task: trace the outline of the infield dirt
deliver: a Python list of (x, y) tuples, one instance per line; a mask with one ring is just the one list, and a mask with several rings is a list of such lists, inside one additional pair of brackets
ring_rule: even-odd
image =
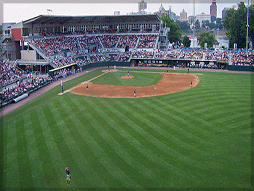
[[(165, 74), (167, 73), (160, 73), (164, 75), (159, 82), (155, 85), (147, 86), (143, 87), (137, 86), (128, 86), (108, 85), (94, 84), (91, 82), (84, 82), (72, 88), (71, 90), (67, 91), (71, 93), (76, 94), (87, 96), (97, 97), (120, 98), (134, 98), (134, 90), (136, 90), (136, 98), (141, 97), (148, 97), (162, 95), (169, 94), (189, 89), (195, 87), (199, 83), (199, 79), (196, 75), (192, 74), (174, 73)], [(90, 86), (89, 87), (89, 91), (87, 91), (86, 85)], [(192, 86), (190, 85), (192, 81)]]

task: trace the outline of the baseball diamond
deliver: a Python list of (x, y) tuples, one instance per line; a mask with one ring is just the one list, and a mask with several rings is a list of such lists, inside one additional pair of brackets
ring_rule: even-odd
[[(133, 97), (132, 91), (136, 88), (137, 95), (134, 97), (148, 97), (152, 96), (163, 95), (185, 90), (191, 88), (191, 86), (189, 85), (192, 80), (193, 82), (193, 87), (194, 87), (198, 84), (199, 80), (199, 78), (193, 74), (187, 74), (175, 73), (170, 75), (166, 75), (166, 73), (160, 73), (164, 75), (163, 76), (159, 82), (155, 85), (147, 86), (143, 87), (129, 86), (104, 85), (98, 84), (93, 84), (92, 82), (84, 83), (68, 90), (66, 92), (88, 96), (101, 97), (124, 98), (129, 98)], [(89, 84), (90, 90), (88, 93), (85, 89), (86, 84)]]

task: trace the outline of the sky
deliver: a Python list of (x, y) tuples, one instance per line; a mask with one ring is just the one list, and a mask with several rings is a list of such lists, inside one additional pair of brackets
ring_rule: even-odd
[[(17, 23), (35, 17), (39, 15), (67, 15), (74, 16), (97, 15), (114, 15), (114, 11), (120, 11), (120, 15), (125, 15), (134, 12), (138, 12), (138, 3), (3, 3), (3, 22), (8, 23), (12, 22)], [(187, 16), (193, 15), (194, 3), (183, 3), (179, 4), (175, 3), (162, 3), (163, 6), (167, 11), (171, 5), (171, 11), (176, 13), (178, 16), (183, 9), (187, 12)], [(203, 13), (210, 14), (210, 7), (211, 3), (204, 3), (200, 4), (196, 3), (195, 6), (195, 15)], [(221, 19), (222, 11), (225, 7), (231, 7), (232, 5), (236, 5), (236, 3), (217, 3), (217, 17)], [(147, 13), (153, 13), (159, 10), (161, 3), (147, 3)], [(53, 11), (48, 13), (47, 9), (51, 9)]]

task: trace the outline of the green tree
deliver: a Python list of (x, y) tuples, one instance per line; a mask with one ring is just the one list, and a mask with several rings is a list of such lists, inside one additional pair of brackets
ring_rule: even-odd
[(200, 29), (200, 21), (197, 19), (195, 23), (195, 29)]
[(184, 36), (183, 41), (183, 45), (186, 47), (190, 47), (191, 43), (191, 40), (188, 38), (190, 37)]
[(174, 21), (174, 20), (170, 18), (168, 14), (163, 13), (161, 16), (161, 18), (163, 22), (163, 26), (164, 28), (166, 23), (166, 27), (169, 27), (170, 29), (169, 39), (170, 43), (181, 44), (181, 40), (182, 32), (180, 26), (175, 22)]
[(190, 26), (185, 22), (182, 22), (178, 20), (176, 22), (180, 27), (182, 31), (185, 31), (190, 30)]
[[(223, 25), (227, 31), (226, 33), (229, 39), (229, 47), (233, 49), (234, 43), (237, 43), (237, 47), (240, 48), (245, 48), (246, 46), (246, 41), (247, 27), (246, 29), (247, 21), (247, 8), (244, 3), (245, 2), (240, 2), (240, 4), (238, 4), (238, 9), (236, 10), (232, 8), (228, 10), (224, 20), (223, 21)], [(253, 5), (251, 5), (249, 10), (250, 14), (249, 19), (249, 27), (250, 25), (249, 32), (249, 36), (252, 41), (254, 40), (254, 32), (253, 28), (254, 20), (254, 9)]]
[(207, 47), (209, 48), (213, 47), (213, 44), (217, 42), (219, 42), (215, 39), (214, 35), (215, 34), (213, 34), (208, 31), (209, 32), (203, 32), (199, 33), (198, 38), (198, 43), (203, 49), (205, 45), (205, 43), (207, 43)]
[(220, 25), (221, 23), (222, 25), (222, 18), (217, 18), (216, 20), (216, 24)]
[(254, 43), (254, 4), (250, 6), (249, 11), (249, 27), (250, 25), (249, 30), (249, 34), (250, 42), (251, 40), (253, 45)]

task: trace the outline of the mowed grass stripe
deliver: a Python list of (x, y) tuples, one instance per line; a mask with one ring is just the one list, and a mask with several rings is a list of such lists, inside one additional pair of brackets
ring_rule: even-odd
[[(160, 166), (160, 168), (167, 169), (169, 173), (175, 177), (175, 178), (182, 179), (183, 177), (187, 177), (187, 173), (177, 166), (174, 162), (169, 160), (167, 157), (163, 156), (163, 153), (157, 152), (159, 147), (158, 148), (158, 143), (161, 147), (164, 144), (161, 144), (159, 140), (155, 139), (151, 134), (143, 133), (146, 132), (142, 129), (146, 127), (147, 123), (143, 123), (144, 119), (139, 118), (135, 117), (139, 115), (132, 109), (130, 103), (125, 103), (125, 101), (121, 100), (115, 100), (114, 103), (121, 108), (118, 110), (122, 113), (121, 117), (126, 123), (130, 125), (131, 129), (135, 131), (137, 135), (135, 135), (137, 140), (138, 140), (138, 145), (135, 141), (134, 143), (137, 145), (132, 145), (139, 151), (141, 156), (143, 155), (145, 157), (155, 165)], [(188, 181), (187, 179), (186, 182), (191, 182), (193, 179), (192, 175), (189, 175)], [(133, 144), (133, 142), (130, 143)]]
[[(103, 137), (102, 137), (97, 133), (96, 133), (94, 124), (92, 122), (89, 112), (85, 112), (87, 111), (87, 104), (83, 104), (75, 101), (77, 100), (75, 99), (71, 99), (67, 97), (65, 97), (66, 103), (69, 103), (69, 108), (65, 111), (75, 113), (77, 120), (74, 122), (77, 123), (77, 127), (83, 127), (78, 129), (80, 134), (86, 142), (89, 148), (89, 152), (86, 156), (87, 160), (89, 161), (90, 165), (94, 167), (98, 174), (101, 178), (107, 184), (114, 185), (114, 187), (123, 187), (122, 178), (120, 179), (117, 177), (122, 175), (118, 173), (117, 169), (115, 167), (111, 168), (110, 166), (112, 165), (108, 158), (111, 156), (106, 156), (104, 152), (104, 146), (105, 142), (103, 141)], [(109, 167), (108, 168), (107, 163), (110, 163)], [(100, 142), (103, 142), (102, 147), (100, 143)], [(117, 173), (113, 172), (117, 171)], [(125, 180), (128, 181), (128, 179)], [(98, 185), (95, 186), (98, 187)]]
[(160, 107), (158, 107), (147, 100), (144, 99), (140, 105), (139, 109), (142, 105), (142, 110), (147, 111), (148, 115), (146, 119), (151, 121), (150, 125), (154, 132), (153, 134), (154, 136), (157, 134), (159, 135), (158, 139), (162, 141), (166, 144), (167, 143), (175, 149), (170, 152), (177, 155), (173, 157), (177, 157), (182, 160), (191, 164), (196, 168), (206, 169), (207, 167), (203, 164), (199, 162), (196, 156), (202, 156), (208, 160), (212, 155), (206, 151), (203, 147), (202, 149), (195, 147), (200, 144), (206, 147), (212, 148), (216, 145), (206, 142), (205, 140), (201, 139), (191, 132), (187, 131), (185, 127), (177, 123), (173, 118), (171, 113), (160, 110)]
[[(173, 107), (174, 106), (171, 106), (175, 112), (175, 114), (170, 114), (174, 119), (180, 123), (184, 120), (188, 120), (189, 124), (186, 123), (186, 124), (185, 128), (193, 129), (197, 129), (198, 126), (198, 131), (196, 131), (196, 133), (200, 133), (201, 132), (207, 128), (208, 128), (211, 130), (216, 128), (220, 129), (217, 127), (212, 125), (211, 123), (204, 121), (204, 119), (199, 118), (185, 112), (181, 112), (181, 110)], [(214, 131), (214, 133), (210, 133), (210, 135), (206, 138), (211, 141), (208, 141), (218, 146), (221, 145), (217, 142), (219, 141), (221, 143), (222, 141), (225, 145), (225, 141), (227, 141), (224, 137), (220, 136), (215, 137), (218, 139), (214, 139), (214, 135), (220, 134), (221, 131)], [(157, 108), (163, 109), (163, 103), (158, 100), (156, 100), (155, 105), (162, 106)], [(227, 144), (228, 145), (231, 145), (232, 148), (233, 149), (232, 145), (231, 144), (231, 141), (228, 141)], [(149, 100), (151, 105), (152, 103), (153, 105), (153, 100)], [(169, 111), (165, 109), (165, 113)], [(196, 128), (196, 124), (198, 122), (199, 126), (198, 124)], [(162, 103), (158, 105), (157, 103)], [(177, 117), (180, 116), (181, 116), (181, 118)], [(199, 124), (203, 124), (202, 126)], [(237, 147), (237, 145), (233, 147)], [(192, 125), (192, 126), (189, 125), (193, 124)], [(178, 115), (176, 114), (179, 113)], [(202, 127), (203, 129), (200, 128)], [(193, 130), (192, 132), (194, 132)], [(168, 107), (167, 108), (168, 110)]]
[[(233, 104), (229, 105), (226, 106), (224, 105), (218, 106), (215, 107), (218, 109), (214, 111), (216, 112), (203, 113), (202, 116), (208, 120), (211, 121), (214, 119), (216, 119), (225, 118), (226, 116), (225, 117), (225, 112), (224, 108), (231, 107), (232, 107), (229, 112), (228, 110), (227, 117), (229, 114), (229, 116), (235, 113), (235, 112), (240, 113), (244, 113), (247, 109), (247, 111), (252, 109), (251, 108), (250, 106), (245, 106), (241, 104), (237, 105), (235, 104)], [(235, 109), (234, 107), (235, 105)], [(240, 107), (241, 106), (243, 107)]]
[(19, 180), (20, 180), (18, 157), (17, 159), (18, 153), (17, 148), (18, 150), (17, 141), (17, 135), (18, 137), (16, 130), (16, 120), (15, 120), (8, 124), (6, 126), (7, 134), (5, 142), (7, 146), (6, 147), (6, 154), (5, 152), (6, 160), (6, 187), (10, 189), (16, 189), (20, 188), (20, 184)]
[(44, 166), (47, 168), (54, 168), (56, 172), (55, 177), (52, 181), (51, 186), (50, 184), (51, 189), (53, 187), (57, 188), (66, 184), (65, 179), (66, 179), (65, 170), (65, 166), (64, 159), (61, 154), (61, 149), (63, 149), (60, 144), (58, 144), (59, 137), (57, 133), (54, 131), (56, 128), (54, 123), (50, 116), (53, 114), (49, 112), (48, 107), (52, 107), (47, 104), (44, 104), (41, 108), (37, 110), (38, 114), (39, 121), (42, 127), (43, 136), (45, 137), (48, 151), (50, 154), (50, 158), (46, 161), (44, 161)]
[[(236, 181), (237, 179), (237, 175), (233, 172), (237, 171), (243, 173), (248, 167), (245, 162), (248, 164), (248, 159), (247, 162), (245, 157), (238, 157), (241, 156), (242, 144), (238, 145), (243, 141), (244, 137), (235, 136), (233, 139), (231, 134), (229, 135), (217, 135), (217, 133), (213, 134), (215, 135), (211, 135), (214, 141), (212, 142), (216, 143), (217, 141), (216, 147), (209, 152), (213, 155), (214, 155), (213, 163), (206, 163), (212, 168), (216, 169), (220, 169), (221, 168), (224, 172), (225, 176), (224, 177), (230, 177), (235, 179)], [(202, 119), (193, 116), (192, 119), (200, 121), (206, 124), (207, 125), (202, 127), (204, 127), (213, 129), (215, 127), (210, 124), (211, 123), (206, 122)], [(182, 116), (186, 116), (188, 115), (184, 112), (179, 115)], [(229, 178), (226, 181), (226, 178), (224, 184), (228, 184), (226, 183), (231, 181), (230, 180)], [(176, 107), (174, 111), (179, 111)], [(238, 181), (234, 182), (237, 186)], [(240, 165), (242, 167), (236, 170)], [(160, 103), (161, 107), (162, 107), (163, 103)], [(245, 144), (249, 149), (247, 149), (247, 150), (251, 149)], [(218, 172), (216, 173), (222, 173), (222, 171)], [(196, 128), (194, 125), (192, 128)], [(200, 124), (199, 127), (201, 127)], [(231, 162), (234, 161), (234, 163)], [(230, 163), (228, 162), (231, 161)]]
[[(190, 170), (193, 171), (193, 175), (196, 171), (197, 174), (206, 174), (206, 171), (209, 169), (210, 172), (214, 171), (216, 173), (219, 169), (221, 174), (224, 171), (225, 174), (227, 172), (223, 170), (221, 170), (223, 164), (216, 164), (211, 167), (213, 168), (208, 168), (211, 166), (207, 166), (207, 162), (208, 163), (210, 163), (210, 160), (214, 160), (215, 156), (216, 158), (216, 153), (211, 151), (217, 150), (215, 151), (217, 151), (224, 154), (226, 157), (227, 155), (227, 159), (229, 158), (233, 160), (235, 159), (235, 155), (231, 154), (230, 151), (227, 150), (222, 148), (221, 145), (217, 144), (219, 145), (213, 144), (212, 148), (211, 146), (209, 147), (202, 142), (201, 143), (197, 141), (195, 141), (197, 146), (196, 149), (194, 146), (196, 145), (193, 145), (193, 150), (192, 148), (191, 152), (186, 152), (187, 155), (193, 157), (198, 161), (198, 160), (200, 161), (195, 164), (199, 166), (199, 168), (195, 168)], [(198, 145), (202, 145), (202, 150), (205, 150), (209, 157), (208, 157), (202, 153), (199, 152), (199, 148), (200, 146)], [(151, 105), (151, 103), (149, 100), (146, 104)], [(157, 113), (156, 110), (156, 108), (155, 107), (153, 111)], [(182, 138), (186, 140), (186, 143), (188, 143), (188, 139), (187, 141), (185, 138)], [(159, 118), (161, 122), (161, 120), (158, 115), (156, 118)], [(190, 141), (191, 145), (193, 141)], [(189, 167), (186, 167), (186, 171), (188, 168)], [(147, 117), (150, 119), (151, 119), (151, 117)], [(183, 162), (187, 162), (189, 161), (185, 161)], [(202, 164), (204, 165), (200, 165), (200, 163)], [(241, 160), (240, 158), (239, 162)], [(159, 108), (161, 107), (156, 107)], [(203, 166), (205, 166), (206, 164), (206, 167)], [(201, 171), (200, 169), (201, 167)], [(205, 173), (204, 171), (205, 169)]]
[(22, 117), (20, 117), (16, 120), (17, 134), (17, 144), (18, 156), (17, 156), (19, 168), (20, 188), (26, 189), (34, 187), (32, 179), (31, 168), (29, 160), (28, 152), (27, 147), (27, 142), (24, 129), (24, 121)]
[(45, 183), (46, 179), (45, 178), (47, 177), (42, 176), (43, 174), (43, 168), (40, 159), (38, 149), (36, 145), (35, 137), (34, 133), (34, 129), (31, 122), (29, 114), (24, 114), (26, 115), (23, 115), (24, 120), (25, 134), (27, 142), (27, 150), (28, 152), (31, 171), (31, 175), (32, 177), (30, 181), (33, 181), (34, 188), (43, 188), (48, 189), (48, 185), (46, 184)]
[[(142, 186), (141, 186), (133, 180), (113, 162), (114, 158), (107, 153), (108, 152), (105, 148), (107, 145), (107, 141), (104, 139), (102, 134), (98, 132), (98, 128), (104, 126), (102, 125), (100, 116), (94, 115), (93, 116), (94, 111), (90, 108), (89, 109), (89, 113), (84, 112), (84, 113), (80, 115), (83, 115), (83, 118), (87, 118), (87, 121), (89, 121), (91, 125), (90, 131), (93, 131), (93, 134), (91, 134), (94, 143), (91, 145), (93, 149), (94, 155), (96, 155), (100, 162), (109, 173), (111, 174), (112, 178), (118, 180), (120, 184), (119, 186), (121, 187), (134, 188), (142, 188)], [(79, 102), (76, 101), (79, 101), (75, 99), (74, 98), (73, 103), (76, 107), (83, 105)], [(87, 105), (88, 103), (84, 104)], [(88, 138), (91, 139), (91, 137)]]
[[(143, 187), (150, 187), (153, 185), (162, 185), (168, 187), (176, 186), (159, 176), (161, 175), (155, 173), (153, 170), (146, 167), (141, 163), (136, 160), (124, 147), (129, 148), (125, 145), (122, 146), (123, 138), (121, 135), (123, 133), (128, 133), (121, 127), (127, 124), (122, 124), (118, 121), (123, 121), (119, 117), (112, 113), (108, 107), (107, 102), (104, 98), (99, 101), (91, 99), (90, 102), (97, 114), (103, 117), (103, 119), (106, 119), (104, 127), (99, 130), (104, 138), (113, 150), (117, 153), (119, 157), (114, 157), (114, 159), (120, 158), (115, 162), (126, 172), (128, 172), (129, 177), (134, 177), (139, 180), (140, 183), (142, 183)], [(117, 140), (118, 137), (118, 142)]]
[[(80, 182), (81, 185), (86, 183), (82, 181), (85, 180), (85, 176), (80, 168), (72, 168), (72, 164), (74, 167), (80, 165), (78, 164), (83, 164), (83, 162), (80, 157), (82, 156), (80, 151), (79, 151), (78, 147), (75, 143), (74, 139), (71, 137), (67, 127), (66, 126), (65, 127), (63, 121), (66, 119), (61, 117), (56, 119), (57, 116), (59, 116), (56, 112), (55, 107), (53, 106), (49, 107), (49, 106), (44, 107), (44, 112), (48, 114), (47, 118), (48, 122), (51, 127), (51, 130), (54, 136), (59, 151), (63, 157), (63, 162), (61, 166), (59, 166), (59, 172), (61, 172), (63, 178), (61, 182), (62, 182), (61, 186), (66, 185), (66, 176), (65, 169), (64, 169), (67, 165), (74, 171), (71, 171), (71, 176), (74, 176), (73, 177), (72, 181), (76, 180)], [(76, 173), (80, 175), (80, 177), (74, 175)]]
[[(96, 186), (101, 187), (107, 187), (107, 183), (98, 176), (101, 175), (97, 173), (94, 168), (98, 168), (98, 166), (92, 166), (89, 162), (88, 158), (89, 158), (92, 152), (87, 145), (86, 140), (81, 134), (84, 130), (79, 130), (77, 122), (78, 118), (75, 114), (79, 111), (77, 110), (71, 112), (68, 106), (64, 100), (56, 100), (54, 103), (55, 107), (52, 109), (52, 113), (54, 113), (56, 120), (60, 121), (59, 126), (61, 132), (66, 139), (72, 153), (65, 153), (64, 155), (67, 161), (66, 162), (70, 168), (71, 175), (74, 177), (75, 181), (73, 187), (87, 187), (87, 188)], [(68, 156), (71, 155), (71, 158)], [(79, 175), (82, 174), (82, 176)]]
[[(115, 121), (121, 121), (121, 123), (118, 122), (118, 126), (116, 129), (120, 134), (127, 133), (126, 131), (121, 128), (124, 127), (127, 129), (133, 128), (129, 125), (128, 120), (127, 120), (123, 117), (126, 115), (121, 116), (118, 114), (122, 111), (117, 111), (113, 106), (112, 108), (111, 102), (115, 102), (114, 101), (108, 100), (100, 100), (100, 102), (97, 102), (98, 108), (101, 104), (106, 105), (104, 106), (108, 108), (107, 114), (109, 113), (113, 113), (107, 118), (111, 121), (113, 118), (115, 123)], [(168, 157), (168, 160), (172, 160), (170, 159), (174, 153), (173, 151), (171, 154), (172, 149), (167, 148), (163, 150), (165, 151), (168, 155), (172, 155), (171, 156), (165, 156)], [(195, 164), (195, 167), (206, 169), (207, 168), (199, 164)], [(174, 185), (171, 178), (171, 180), (168, 180), (168, 182), (172, 185), (168, 187), (174, 187)], [(171, 138), (169, 135), (168, 138), (169, 143)], [(172, 159), (175, 163), (178, 162), (174, 159)], [(164, 184), (162, 181), (161, 185), (165, 186), (167, 185), (162, 185)], [(120, 139), (119, 141), (123, 142), (124, 141)], [(148, 163), (144, 162), (143, 161), (144, 165)], [(164, 155), (162, 151), (161, 154), (162, 155)], [(159, 172), (158, 174), (157, 172), (158, 176), (160, 176)], [(161, 148), (157, 149), (160, 150), (162, 150)], [(153, 131), (152, 134), (154, 135)], [(169, 144), (172, 146), (170, 143)], [(198, 163), (197, 160), (196, 162)], [(200, 181), (200, 176), (199, 179)], [(149, 135), (148, 137), (150, 137)], [(151, 183), (153, 183), (152, 181)], [(116, 112), (113, 112), (114, 111)], [(169, 150), (171, 151), (168, 151)], [(182, 159), (182, 156), (181, 157)], [(156, 168), (157, 170), (157, 167)]]
[[(189, 113), (177, 108), (172, 105), (168, 105), (167, 107), (164, 106), (164, 102), (158, 99), (154, 100), (155, 99), (150, 99), (151, 103), (155, 102), (156, 106), (157, 104), (161, 105), (161, 108), (165, 108), (165, 112), (169, 112), (169, 109), (174, 111), (174, 115), (172, 112), (172, 116), (178, 123), (182, 123), (184, 124), (186, 129), (189, 128), (189, 130), (193, 132), (191, 133), (201, 134), (201, 135), (206, 137), (207, 142), (214, 143), (216, 143), (216, 145), (219, 145), (218, 142), (225, 144), (232, 147), (238, 147), (236, 146), (238, 145), (234, 146), (231, 144), (231, 140), (226, 139), (222, 136), (217, 136), (215, 140), (213, 136), (221, 133), (221, 128), (214, 125), (204, 119), (195, 116)], [(189, 125), (192, 124), (192, 126)]]
[[(173, 106), (173, 103), (168, 103), (162, 100), (158, 99), (148, 99), (151, 104), (152, 105), (157, 106), (158, 110), (159, 108), (163, 114), (164, 113), (169, 116), (172, 122), (172, 123), (179, 124), (178, 126), (183, 128), (190, 133), (194, 135), (200, 139), (203, 139), (206, 143), (207, 144), (213, 145), (212, 137), (213, 133), (218, 132), (211, 128), (203, 128), (205, 127), (199, 125), (203, 124), (196, 120), (199, 119), (200, 121), (200, 119), (187, 112), (184, 111)], [(197, 126), (197, 128), (192, 128), (192, 126)]]
[[(158, 187), (164, 187), (168, 184), (170, 184), (169, 188), (170, 187), (174, 187), (178, 185), (173, 182), (177, 182), (179, 180), (177, 176), (175, 176), (173, 171), (169, 173), (170, 172), (163, 167), (159, 166), (152, 160), (141, 152), (140, 151), (141, 144), (138, 137), (138, 133), (134, 130), (133, 130), (132, 126), (135, 125), (135, 122), (129, 122), (127, 119), (126, 121), (123, 114), (122, 116), (122, 109), (118, 110), (113, 107), (115, 100), (100, 100), (99, 104), (102, 103), (109, 103), (110, 101), (110, 106), (107, 106), (108, 110), (107, 115), (110, 111), (111, 112), (114, 120), (117, 124), (118, 125), (114, 127), (114, 130), (121, 136), (115, 136), (115, 139), (118, 138), (118, 142), (124, 146), (129, 154), (138, 162), (144, 165), (145, 167), (146, 168), (151, 170), (159, 176), (157, 178), (162, 180)], [(156, 184), (154, 184), (154, 180), (147, 184), (147, 187), (151, 187)], [(168, 183), (164, 183), (164, 179), (168, 181)]]
[(45, 180), (44, 185), (45, 183), (45, 187), (51, 187), (56, 188), (60, 186), (59, 183), (59, 182), (56, 177), (57, 171), (54, 167), (55, 164), (53, 164), (51, 158), (51, 154), (48, 149), (47, 143), (48, 141), (45, 137), (44, 133), (42, 129), (46, 127), (42, 126), (41, 127), (39, 116), (37, 112), (37, 110), (30, 112), (30, 119), (32, 123), (32, 128), (33, 126), (34, 130), (36, 145), (38, 149), (41, 165), (42, 165), (44, 170), (43, 173), (44, 174), (37, 174), (37, 176), (43, 176)]
[[(168, 137), (168, 143), (164, 142), (161, 141), (160, 137), (156, 138), (155, 135), (154, 130), (160, 129), (160, 128), (154, 119), (155, 119), (152, 114), (151, 114), (153, 110), (146, 110), (144, 106), (139, 102), (135, 102), (133, 105), (124, 103), (126, 106), (129, 105), (131, 106), (129, 108), (130, 112), (129, 114), (125, 114), (125, 116), (129, 116), (129, 118), (136, 118), (137, 122), (138, 120), (142, 121), (140, 125), (143, 128), (136, 128), (136, 131), (138, 131), (140, 135), (151, 141), (151, 145), (147, 146), (148, 147), (152, 150), (153, 149), (155, 153), (160, 154), (160, 156), (169, 161), (174, 161), (174, 163), (175, 167), (185, 172), (185, 173), (182, 174), (185, 175), (189, 173), (193, 176), (194, 176), (196, 180), (200, 180), (200, 174), (194, 174), (194, 170), (198, 167), (199, 169), (202, 168), (202, 165), (197, 165), (193, 159), (191, 159), (183, 154), (183, 153), (187, 152), (185, 148), (179, 148), (180, 143), (172, 142)], [(167, 127), (169, 123), (165, 122), (162, 126)], [(143, 112), (146, 116), (144, 117), (142, 116)], [(190, 180), (190, 176), (187, 178)], [(131, 127), (134, 128), (135, 126)], [(151, 131), (152, 128), (152, 133)], [(152, 148), (155, 147), (154, 149)]]

